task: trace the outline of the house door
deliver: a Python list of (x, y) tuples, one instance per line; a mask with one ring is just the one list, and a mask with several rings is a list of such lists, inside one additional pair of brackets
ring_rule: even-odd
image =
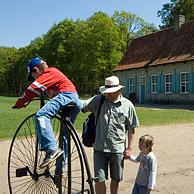
[(139, 89), (140, 87), (139, 96), (139, 102), (143, 104), (145, 103), (145, 76), (140, 76), (139, 79)]

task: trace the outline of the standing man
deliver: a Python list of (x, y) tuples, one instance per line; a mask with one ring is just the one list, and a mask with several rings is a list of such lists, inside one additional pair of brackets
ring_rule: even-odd
[[(108, 178), (108, 169), (110, 170), (110, 174), (111, 182), (110, 188), (111, 194), (118, 194), (119, 183), (123, 178), (123, 170), (124, 158), (129, 158), (132, 149), (131, 144), (134, 137), (135, 132), (135, 128), (139, 126), (139, 124), (135, 109), (132, 103), (127, 99), (123, 97), (120, 91), (124, 86), (120, 85), (118, 77), (114, 76), (105, 78), (105, 85), (100, 87), (101, 94), (106, 96), (103, 104), (102, 104), (100, 113), (98, 118), (96, 130), (96, 138), (93, 146), (94, 148), (94, 170), (96, 179), (95, 186), (96, 194), (106, 194), (106, 186), (105, 182)], [(98, 110), (101, 96), (97, 95), (87, 100), (82, 100), (82, 112), (86, 112), (90, 111), (97, 115)], [(127, 134), (128, 139), (126, 142), (126, 135)]]

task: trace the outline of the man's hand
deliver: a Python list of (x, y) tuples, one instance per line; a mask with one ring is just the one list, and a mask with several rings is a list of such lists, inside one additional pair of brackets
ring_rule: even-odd
[(124, 159), (129, 159), (132, 151), (132, 148), (127, 148), (124, 152)]

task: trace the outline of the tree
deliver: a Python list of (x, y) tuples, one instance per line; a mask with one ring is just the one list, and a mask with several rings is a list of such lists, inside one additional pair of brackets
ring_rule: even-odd
[(99, 85), (107, 74), (110, 74), (113, 68), (113, 65), (117, 64), (121, 58), (123, 54), (121, 49), (120, 36), (118, 27), (114, 24), (112, 20), (108, 15), (101, 12), (97, 12), (86, 21), (81, 21), (77, 20), (76, 22), (67, 19), (61, 22), (57, 25), (54, 25), (48, 33), (44, 37), (43, 55), (51, 65), (60, 68), (75, 84), (79, 89), (81, 93), (85, 92), (92, 93)]
[(178, 15), (184, 15), (186, 19), (186, 21), (190, 21), (194, 20), (194, 1), (192, 0), (171, 0), (170, 3), (164, 4), (162, 10), (158, 11), (157, 15), (159, 16), (157, 17), (161, 17), (161, 23), (164, 24), (159, 27), (162, 29), (164, 29), (169, 27), (174, 26), (175, 17)]
[(85, 82), (88, 82), (87, 86), (90, 88), (90, 93), (93, 93), (104, 81), (104, 77), (111, 74), (115, 64), (118, 64), (123, 54), (121, 50), (121, 41), (119, 31), (119, 27), (115, 26), (111, 18), (106, 14), (101, 12), (97, 12), (86, 21), (85, 27), (83, 31), (82, 42), (82, 51), (84, 60), (82, 60), (82, 68), (86, 74), (85, 78)]
[(9, 69), (13, 68), (13, 67), (15, 64), (19, 55), (18, 54), (18, 50), (16, 48), (0, 47), (0, 88), (1, 94), (7, 94), (12, 93), (13, 85), (14, 85), (12, 81), (14, 78), (17, 71), (16, 72), (12, 71), (11, 74), (11, 76), (8, 76)]
[[(0, 78), (9, 81), (0, 83), (0, 87), (6, 85), (7, 89), (3, 90), (8, 92), (7, 88), (12, 90), (8, 93), (19, 93), (27, 86), (26, 79), (27, 69), (25, 64), (33, 57), (40, 57), (46, 60), (49, 66), (54, 66), (58, 68), (68, 76), (74, 83), (81, 94), (93, 94), (97, 92), (98, 87), (104, 83), (104, 78), (112, 74), (112, 70), (120, 61), (125, 51), (128, 42), (132, 39), (152, 32), (156, 30), (154, 25), (146, 23), (144, 20), (130, 13), (124, 12), (117, 12), (111, 17), (102, 12), (97, 12), (85, 21), (76, 20), (76, 21), (66, 19), (57, 24), (54, 24), (50, 30), (41, 37), (35, 39), (27, 46), (18, 50), (17, 51), (17, 56), (4, 61), (0, 51)], [(12, 56), (9, 53), (8, 56)]]
[(71, 62), (72, 39), (74, 32), (75, 24), (76, 23), (72, 20), (65, 19), (65, 20), (56, 25), (56, 24), (52, 27), (44, 37), (44, 54), (43, 54), (49, 63), (53, 65), (51, 66), (55, 66), (67, 72), (68, 67)]
[(112, 15), (113, 22), (114, 20), (115, 25), (119, 27), (121, 33), (121, 37), (123, 42), (123, 49), (125, 52), (126, 44), (127, 43), (129, 43), (132, 39), (157, 31), (157, 28), (153, 25), (155, 24), (150, 24), (146, 22), (141, 18), (134, 14), (129, 12), (121, 11), (122, 12), (115, 11), (113, 17)]

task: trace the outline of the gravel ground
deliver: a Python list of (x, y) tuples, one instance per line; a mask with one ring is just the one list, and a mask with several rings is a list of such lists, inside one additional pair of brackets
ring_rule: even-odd
[[(154, 152), (157, 157), (158, 161), (157, 186), (152, 193), (154, 194), (158, 193), (165, 194), (192, 194), (194, 189), (194, 142), (194, 123), (190, 123), (188, 124), (184, 124), (164, 126), (146, 127), (140, 127), (136, 129), (135, 139), (133, 143), (133, 154), (138, 154), (138, 138), (144, 134), (149, 133), (155, 137), (155, 143), (153, 149)], [(8, 194), (7, 171), (7, 164), (8, 152), (10, 144), (10, 141), (1, 141), (0, 144), (0, 194)], [(131, 193), (131, 192), (138, 167), (138, 164), (133, 163), (129, 161), (125, 161), (124, 179), (120, 185), (120, 194), (127, 194)], [(93, 168), (92, 163), (92, 149), (86, 149), (89, 160), (91, 168)], [(109, 194), (109, 181), (107, 181), (107, 189)]]

